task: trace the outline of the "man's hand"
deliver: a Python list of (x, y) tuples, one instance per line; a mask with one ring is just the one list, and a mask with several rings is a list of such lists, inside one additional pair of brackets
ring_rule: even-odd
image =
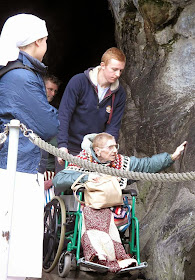
[(178, 159), (179, 159), (187, 144), (187, 141), (184, 141), (181, 145), (176, 148), (175, 152), (171, 155), (171, 159), (174, 161)]
[[(65, 162), (62, 158), (58, 157), (57, 159), (59, 164), (62, 165), (64, 165), (64, 161)], [(59, 148), (60, 151), (64, 151), (62, 152), (68, 153), (68, 149), (64, 147)]]

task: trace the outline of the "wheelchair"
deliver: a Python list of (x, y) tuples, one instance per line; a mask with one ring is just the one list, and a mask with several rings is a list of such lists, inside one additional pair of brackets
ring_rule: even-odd
[[(63, 192), (59, 196), (55, 196), (45, 207), (44, 214), (44, 230), (43, 253), (43, 270), (49, 273), (58, 265), (58, 275), (63, 278), (67, 276), (71, 270), (75, 270), (80, 267), (86, 267), (90, 270), (105, 274), (109, 271), (109, 267), (92, 262), (86, 261), (82, 254), (81, 242), (82, 220), (82, 211), (81, 204), (76, 201), (70, 190)], [(123, 189), (123, 198), (129, 203), (131, 209), (130, 214), (130, 221), (127, 228), (122, 232), (120, 234), (121, 240), (126, 252), (136, 259), (138, 265), (122, 269), (115, 274), (129, 273), (135, 280), (138, 277), (139, 271), (147, 267), (147, 262), (141, 262), (140, 257), (139, 234), (139, 222), (135, 214), (136, 199), (137, 193), (135, 189)], [(78, 195), (79, 200), (82, 200), (83, 196), (82, 189)]]

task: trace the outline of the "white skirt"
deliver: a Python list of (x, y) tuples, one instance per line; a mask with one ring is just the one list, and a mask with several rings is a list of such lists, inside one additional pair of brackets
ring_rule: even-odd
[[(9, 248), (8, 271), (7, 275), (13, 277), (32, 277), (41, 278), (42, 274), (42, 260), (43, 238), (43, 225), (44, 203), (44, 178), (42, 174), (32, 174), (17, 172), (16, 175), (14, 196), (11, 228), (10, 233)], [(0, 183), (1, 187), (0, 200), (0, 205), (9, 200), (9, 195), (6, 191), (8, 188), (6, 177), (6, 170), (0, 169)], [(1, 269), (0, 272), (0, 280), (1, 276)]]

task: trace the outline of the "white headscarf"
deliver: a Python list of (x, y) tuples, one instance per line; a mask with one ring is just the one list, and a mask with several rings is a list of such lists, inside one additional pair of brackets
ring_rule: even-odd
[(0, 65), (5, 66), (9, 61), (13, 61), (17, 59), (19, 54), (19, 48), (27, 45), (37, 40), (48, 36), (48, 34), (45, 21), (33, 15), (29, 14), (18, 14), (7, 19), (3, 27), (0, 38)]

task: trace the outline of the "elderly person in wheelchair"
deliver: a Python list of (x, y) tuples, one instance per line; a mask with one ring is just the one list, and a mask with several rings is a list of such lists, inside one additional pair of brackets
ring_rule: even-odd
[[(116, 272), (126, 267), (137, 265), (137, 261), (127, 254), (121, 243), (120, 237), (117, 229), (114, 223), (114, 217), (113, 213), (116, 209), (114, 208), (96, 209), (86, 206), (82, 208), (83, 214), (83, 225), (81, 242), (85, 259), (109, 267), (109, 271)], [(93, 163), (106, 165), (113, 168), (132, 171), (153, 173), (158, 172), (172, 165), (176, 159), (178, 159), (184, 150), (187, 143), (186, 141), (176, 148), (175, 152), (173, 154), (163, 153), (155, 155), (151, 157), (138, 158), (134, 156), (129, 157), (119, 154), (118, 151), (119, 146), (116, 142), (114, 137), (107, 133), (102, 133), (98, 134), (90, 134), (85, 136), (82, 145), (82, 150), (78, 156), (78, 157)], [(102, 174), (92, 173), (77, 166), (70, 163), (67, 168), (58, 173), (53, 180), (56, 190), (69, 189), (72, 185), (79, 177), (82, 173), (86, 174), (80, 179), (81, 184), (89, 180), (95, 182), (99, 181)], [(123, 178), (118, 178), (121, 189), (125, 189), (127, 185), (127, 179)]]
[[(107, 133), (103, 132), (98, 134), (90, 134), (85, 136), (82, 143), (82, 150), (77, 157), (95, 163), (99, 164), (103, 164), (110, 167), (118, 169), (140, 172), (155, 173), (161, 171), (170, 166), (175, 162), (175, 160), (179, 159), (181, 154), (184, 150), (187, 143), (185, 140), (180, 146), (178, 146), (173, 154), (163, 153), (158, 154), (151, 157), (138, 158), (134, 156), (129, 157), (118, 154), (119, 144), (116, 144), (115, 138), (111, 135)], [(88, 171), (81, 168), (70, 163), (67, 168), (58, 173), (53, 181), (54, 186), (59, 189), (63, 186), (69, 189), (74, 182), (80, 175), (82, 173), (89, 173)], [(122, 178), (120, 184), (122, 189), (126, 187), (127, 181)], [(82, 178), (82, 182), (88, 181), (88, 174)]]

